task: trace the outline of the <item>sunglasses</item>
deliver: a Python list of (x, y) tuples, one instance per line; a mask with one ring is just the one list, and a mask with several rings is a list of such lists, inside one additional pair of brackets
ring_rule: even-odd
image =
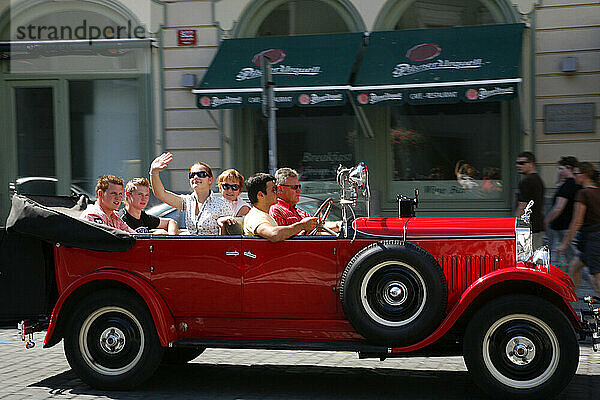
[(205, 178), (209, 176), (207, 172), (202, 170), (201, 171), (189, 172), (189, 179), (191, 179), (195, 176), (197, 176), (199, 178)]
[(516, 164), (519, 165), (524, 165), (530, 162), (528, 161), (516, 161)]
[(220, 185), (223, 190), (230, 190), (237, 191), (239, 188), (240, 190), (240, 185), (236, 184), (229, 184), (225, 183)]
[(574, 175), (578, 175), (583, 174), (583, 172), (573, 172)]
[(285, 186), (291, 188), (292, 190), (296, 190), (301, 189), (301, 184), (291, 185), (285, 184), (281, 184), (278, 186)]

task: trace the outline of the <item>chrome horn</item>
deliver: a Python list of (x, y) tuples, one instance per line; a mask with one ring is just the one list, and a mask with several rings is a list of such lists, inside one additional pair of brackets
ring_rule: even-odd
[[(359, 194), (365, 198), (367, 216), (370, 216), (370, 191), (368, 177), (368, 170), (365, 162), (361, 162), (353, 168), (345, 168), (340, 164), (337, 171), (337, 183), (341, 190), (340, 203), (342, 210), (343, 227), (347, 227), (348, 217), (347, 211), (350, 211), (354, 219), (356, 218), (354, 210), (356, 207)], [(347, 230), (344, 229), (344, 235), (347, 236)], [(356, 229), (353, 234), (356, 235)]]
[(342, 204), (355, 206), (360, 193), (366, 198), (367, 204), (367, 214), (369, 210), (368, 204), (370, 196), (370, 192), (368, 178), (368, 170), (366, 165), (364, 162), (360, 162), (357, 166), (350, 168), (345, 168), (340, 164), (337, 171), (337, 182), (342, 190), (341, 199)]

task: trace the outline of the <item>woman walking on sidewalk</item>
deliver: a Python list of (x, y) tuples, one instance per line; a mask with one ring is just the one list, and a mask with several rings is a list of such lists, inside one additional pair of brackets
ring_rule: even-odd
[(578, 247), (581, 253), (572, 260), (569, 265), (569, 273), (577, 288), (581, 281), (581, 270), (586, 264), (593, 276), (591, 283), (596, 293), (600, 295), (600, 200), (599, 173), (591, 163), (587, 162), (578, 163), (573, 173), (577, 184), (581, 185), (582, 189), (578, 191), (575, 197), (575, 201), (572, 221), (561, 245), (557, 248), (557, 252), (565, 252), (577, 231), (581, 231)]

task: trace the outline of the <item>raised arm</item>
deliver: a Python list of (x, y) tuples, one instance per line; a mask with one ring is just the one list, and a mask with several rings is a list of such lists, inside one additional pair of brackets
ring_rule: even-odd
[(151, 164), (149, 173), (150, 175), (150, 181), (154, 195), (160, 200), (180, 210), (183, 208), (183, 203), (180, 196), (165, 189), (159, 174), (161, 170), (164, 170), (173, 158), (172, 154), (167, 152), (155, 158)]

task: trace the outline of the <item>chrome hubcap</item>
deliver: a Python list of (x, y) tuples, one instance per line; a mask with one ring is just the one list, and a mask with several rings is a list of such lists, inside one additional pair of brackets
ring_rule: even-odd
[(102, 349), (106, 352), (110, 354), (116, 354), (120, 352), (125, 346), (126, 342), (124, 333), (119, 329), (115, 327), (111, 327), (103, 331), (100, 337), (100, 345)]
[(507, 344), (506, 347), (506, 355), (509, 360), (513, 363), (517, 365), (526, 365), (530, 363), (535, 357), (536, 350), (533, 342), (527, 338), (522, 336), (512, 338)]
[(392, 281), (387, 284), (384, 289), (383, 297), (386, 303), (393, 306), (401, 305), (406, 301), (407, 297), (407, 289), (405, 285), (400, 282), (396, 281)]

